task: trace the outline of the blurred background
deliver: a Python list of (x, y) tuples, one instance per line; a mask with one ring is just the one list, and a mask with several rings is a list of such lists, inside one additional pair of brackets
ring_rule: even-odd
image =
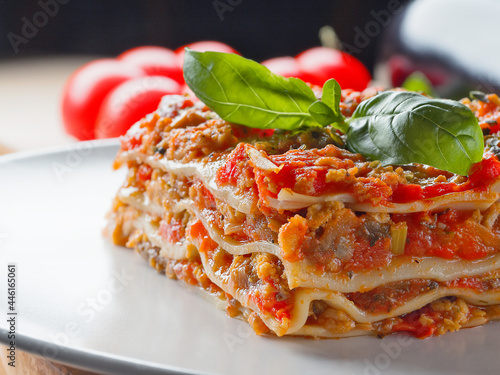
[(377, 83), (386, 86), (401, 85), (410, 74), (418, 70), (433, 84), (436, 95), (459, 98), (472, 90), (499, 91), (500, 71), (497, 62), (500, 58), (497, 19), (500, 14), (500, 2), (493, 0), (371, 0), (316, 0), (312, 1), (220, 0), (198, 1), (178, 0), (0, 0), (0, 145), (3, 149), (22, 150), (68, 144), (77, 140), (64, 131), (61, 118), (61, 97), (64, 84), (75, 69), (98, 57), (114, 57), (128, 49), (143, 45), (158, 45), (174, 50), (188, 43), (205, 40), (215, 40), (228, 44), (246, 57), (259, 61), (281, 56), (294, 56), (307, 49), (320, 45), (319, 30), (326, 25), (333, 27), (341, 43), (338, 47), (361, 61), (368, 69)]
[[(374, 0), (370, 1), (356, 0), (343, 1), (321, 0), (310, 1), (290, 0), (286, 1), (244, 0), (197, 1), (189, 0), (85, 0), (57, 0), (58, 8), (45, 24), (27, 43), (21, 41), (16, 52), (7, 36), (11, 31), (23, 37), (22, 28), (27, 20), (33, 22), (37, 11), (48, 13), (41, 4), (55, 4), (49, 0), (2, 0), (0, 4), (0, 32), (2, 36), (0, 40), (1, 58), (29, 57), (54, 54), (82, 54), (114, 56), (134, 46), (147, 45), (159, 45), (174, 49), (192, 42), (202, 40), (217, 40), (231, 45), (243, 55), (259, 61), (278, 56), (295, 55), (308, 48), (319, 45), (318, 32), (323, 25), (332, 25), (343, 42), (353, 45), (357, 27), (361, 29), (374, 17), (369, 13), (386, 9), (388, 3), (393, 2), (397, 8), (408, 1)], [(375, 46), (378, 36), (355, 54), (369, 66), (373, 66)]]

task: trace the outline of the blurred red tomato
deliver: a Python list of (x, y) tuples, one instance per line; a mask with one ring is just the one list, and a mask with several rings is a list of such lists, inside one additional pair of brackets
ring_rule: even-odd
[(296, 57), (299, 68), (304, 74), (304, 79), (312, 84), (322, 86), (328, 79), (333, 78), (339, 83), (342, 89), (352, 89), (357, 91), (361, 91), (366, 88), (371, 79), (371, 75), (365, 66), (358, 60), (354, 57), (341, 51), (324, 47), (314, 47), (301, 53)]
[(123, 83), (116, 87), (105, 99), (101, 106), (97, 120), (95, 133), (98, 138), (105, 138), (116, 137), (122, 135), (136, 122), (148, 114), (156, 110), (163, 95), (181, 94), (181, 86), (175, 81), (169, 78), (162, 76), (149, 76), (130, 80)]
[(101, 104), (106, 96), (110, 91), (121, 83), (134, 78), (144, 76), (144, 71), (138, 67), (124, 62), (111, 59), (101, 59), (89, 63), (80, 68), (70, 77), (63, 90), (62, 113), (63, 121), (66, 131), (80, 140), (87, 140), (95, 138), (94, 130), (97, 117)]
[(125, 61), (140, 67), (145, 71), (147, 75), (161, 75), (173, 79), (179, 83), (184, 84), (183, 73), (181, 67), (179, 67), (177, 60), (177, 55), (171, 50), (163, 47), (155, 46), (141, 46), (126, 51), (117, 57), (118, 60)]
[(174, 50), (178, 57), (177, 60), (178, 64), (182, 69), (184, 58), (184, 50), (186, 47), (199, 52), (211, 51), (229, 53), (234, 53), (239, 54), (238, 52), (228, 45), (220, 42), (214, 41), (199, 41), (201, 42), (196, 42), (185, 45)]
[(272, 72), (279, 75), (286, 77), (293, 77), (297, 78), (304, 79), (304, 73), (300, 69), (296, 59), (290, 56), (286, 56), (282, 57), (278, 57), (266, 60), (261, 63), (263, 65), (267, 67)]

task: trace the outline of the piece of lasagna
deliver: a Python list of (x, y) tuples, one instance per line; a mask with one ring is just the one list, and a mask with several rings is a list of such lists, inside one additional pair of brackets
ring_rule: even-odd
[[(386, 166), (346, 150), (329, 127), (293, 132), (254, 129), (224, 121), (201, 102), (186, 96), (165, 96), (158, 110), (133, 126), (123, 138), (114, 166), (128, 168), (127, 179), (117, 193), (109, 218), (108, 232), (114, 243), (133, 248), (155, 268), (170, 277), (198, 287), (224, 303), (229, 316), (246, 319), (258, 334), (295, 335), (317, 338), (328, 338), (371, 334), (381, 336), (397, 332), (406, 332), (421, 338), (475, 326), (500, 318), (500, 181), (500, 142), (495, 134), (500, 120), (500, 101), (496, 95), (489, 95), (487, 102), (462, 100), (475, 114), (485, 134), (484, 159), (465, 177), (424, 165)], [(344, 116), (349, 117), (360, 102), (376, 94), (376, 90), (368, 89), (361, 93), (348, 90), (342, 91), (341, 108)]]

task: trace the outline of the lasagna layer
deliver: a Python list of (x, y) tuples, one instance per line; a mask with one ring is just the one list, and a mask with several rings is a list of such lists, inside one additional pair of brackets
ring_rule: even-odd
[(421, 165), (394, 167), (367, 160), (342, 148), (341, 140), (328, 127), (293, 134), (252, 129), (225, 122), (200, 103), (193, 103), (188, 97), (166, 97), (157, 111), (135, 125), (122, 140), (122, 145), (114, 167), (125, 165), (129, 171), (125, 182), (118, 192), (110, 215), (108, 233), (115, 243), (133, 248), (147, 259), (153, 267), (169, 276), (200, 287), (225, 305), (230, 316), (242, 316), (259, 334), (298, 335), (314, 337), (339, 337), (367, 334), (383, 335), (404, 331), (419, 337), (442, 334), (500, 318), (500, 210), (499, 197), (500, 163), (496, 155), (497, 139), (489, 135), (483, 160), (468, 178)]
[[(252, 310), (252, 325), (256, 325), (261, 333), (273, 332), (279, 335), (318, 331), (318, 325), (325, 324), (323, 337), (332, 337), (372, 333), (380, 335), (390, 333), (387, 325), (395, 326), (394, 331), (400, 331), (406, 315), (421, 310), (436, 319), (434, 331), (444, 333), (441, 323), (447, 318), (448, 329), (470, 325), (481, 316), (483, 322), (497, 318), (500, 310), (494, 307), (500, 303), (500, 271), (494, 271), (475, 277), (461, 278), (446, 282), (437, 282), (431, 279), (412, 279), (389, 283), (365, 292), (343, 293), (304, 287), (289, 289), (283, 274), (283, 264), (276, 256), (263, 252), (233, 255), (224, 250), (211, 239), (201, 222), (187, 223), (188, 231), (182, 241), (162, 251), (165, 247), (150, 239), (143, 228), (145, 221), (140, 219), (140, 212), (129, 206), (121, 206), (113, 218), (113, 236), (130, 238), (126, 245), (134, 248), (149, 260), (151, 265), (170, 276), (201, 287), (222, 300), (238, 302), (239, 309), (236, 313), (233, 305), (231, 315), (243, 315)], [(467, 306), (468, 313), (461, 316), (458, 325), (450, 325), (448, 317), (429, 313), (429, 306), (435, 306), (436, 301), (449, 301), (454, 303), (459, 298), (462, 307)], [(332, 321), (338, 321), (342, 316), (342, 323), (336, 329)], [(125, 227), (131, 223), (130, 216), (135, 216), (132, 226)], [(150, 216), (151, 221), (159, 220)]]

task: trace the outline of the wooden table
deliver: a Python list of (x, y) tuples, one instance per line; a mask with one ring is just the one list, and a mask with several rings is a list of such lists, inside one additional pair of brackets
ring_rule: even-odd
[[(70, 74), (77, 68), (94, 57), (66, 57), (61, 58), (15, 59), (0, 62), (0, 155), (16, 151), (32, 150), (40, 148), (70, 144), (77, 141), (65, 133), (60, 118), (60, 98), (63, 86)], [(94, 373), (62, 365), (16, 349), (16, 368), (8, 367), (6, 355), (7, 349), (4, 345), (0, 345), (0, 375), (98, 375)]]
[(7, 359), (3, 353), (6, 353), (6, 347), (0, 344), (0, 349), (2, 354), (0, 361), (1, 365), (0, 370), (0, 375), (77, 375), (100, 375), (96, 373), (78, 369), (52, 362), (40, 357), (16, 350), (16, 368), (7, 365)]

